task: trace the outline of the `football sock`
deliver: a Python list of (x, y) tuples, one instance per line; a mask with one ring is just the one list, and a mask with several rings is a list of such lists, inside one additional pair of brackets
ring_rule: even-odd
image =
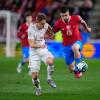
[(81, 58), (75, 58), (76, 65), (77, 64), (81, 61)]
[(74, 72), (78, 72), (78, 69), (75, 65), (74, 68)]
[(22, 59), (21, 65), (23, 66), (25, 63), (24, 59), (23, 61)]
[(34, 78), (36, 79), (32, 79), (32, 83), (37, 87), (35, 88), (40, 88), (40, 82), (38, 78)]
[(50, 65), (52, 66), (48, 65), (47, 70), (47, 79), (52, 79), (52, 75), (54, 70), (54, 65)]

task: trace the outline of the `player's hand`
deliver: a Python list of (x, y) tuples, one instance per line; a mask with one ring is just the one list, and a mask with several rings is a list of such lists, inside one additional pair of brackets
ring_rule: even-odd
[(26, 37), (25, 36), (24, 33), (21, 37), (22, 39)]
[(90, 32), (91, 32), (91, 28), (87, 28), (87, 31)]
[(40, 48), (46, 48), (48, 46), (44, 45), (40, 45)]

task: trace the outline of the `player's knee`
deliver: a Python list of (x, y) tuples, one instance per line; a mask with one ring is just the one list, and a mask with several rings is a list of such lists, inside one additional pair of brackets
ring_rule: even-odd
[(52, 58), (48, 58), (47, 60), (47, 64), (50, 66), (52, 66), (54, 63), (54, 59)]
[(38, 72), (32, 72), (32, 79), (36, 79), (38, 76)]
[(72, 46), (72, 51), (75, 52), (79, 51), (80, 46), (75, 44), (75, 45)]
[(74, 46), (73, 48), (72, 46), (72, 51), (75, 52), (79, 50), (80, 49), (76, 46)]

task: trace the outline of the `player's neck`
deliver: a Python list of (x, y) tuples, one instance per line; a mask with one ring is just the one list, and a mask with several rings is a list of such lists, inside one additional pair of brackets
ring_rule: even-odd
[(62, 17), (62, 21), (65, 23), (69, 23), (71, 18), (71, 15), (68, 20), (65, 21)]
[(38, 26), (37, 22), (36, 24), (35, 24), (37, 29), (40, 30), (42, 29)]
[(31, 23), (32, 22), (26, 22), (26, 24), (28, 27)]

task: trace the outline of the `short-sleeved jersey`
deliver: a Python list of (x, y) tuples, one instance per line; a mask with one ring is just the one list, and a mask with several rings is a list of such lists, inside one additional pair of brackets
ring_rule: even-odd
[[(48, 29), (48, 25), (49, 24), (45, 23), (44, 28), (40, 29), (39, 30), (36, 26), (36, 24), (34, 24), (30, 25), (29, 29), (28, 30), (28, 39), (33, 39), (35, 41), (36, 45), (45, 45), (44, 35)], [(36, 51), (42, 49), (40, 48), (31, 48), (30, 46), (30, 51), (34, 51), (35, 50)]]
[(61, 19), (61, 18), (56, 21), (54, 27), (54, 32), (56, 32), (60, 30), (61, 30), (62, 34), (63, 42), (61, 43), (65, 46), (70, 45), (79, 40), (82, 40), (82, 37), (79, 31), (79, 27), (81, 20), (80, 16), (76, 15), (72, 16), (70, 16), (70, 18), (69, 22), (66, 22)]
[[(25, 23), (23, 24), (21, 24), (18, 30), (18, 31), (17, 35), (20, 40), (22, 48), (23, 47), (28, 47), (29, 46), (28, 39), (28, 35), (27, 31), (29, 26)], [(26, 37), (22, 38), (22, 36), (23, 35)]]

